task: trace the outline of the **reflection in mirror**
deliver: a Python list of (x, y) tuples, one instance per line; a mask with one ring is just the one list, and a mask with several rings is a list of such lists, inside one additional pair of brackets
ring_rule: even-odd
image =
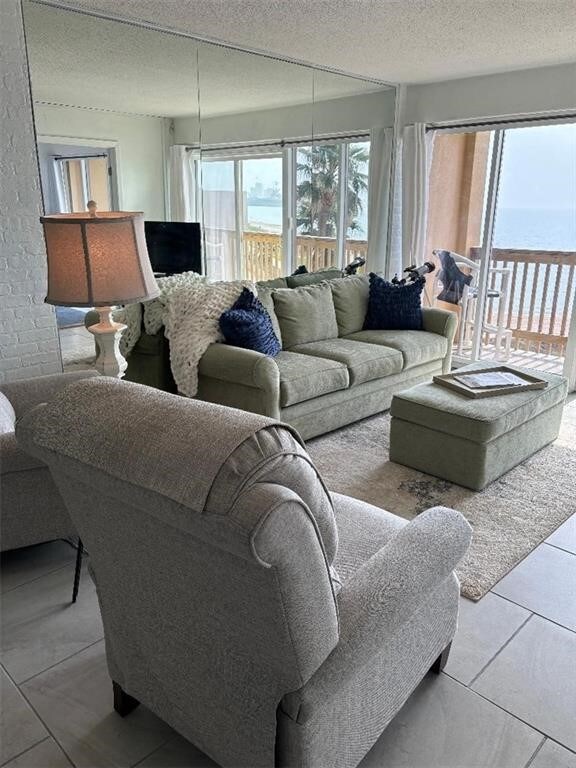
[[(113, 21), (23, 0), (44, 202), (47, 213), (85, 210), (88, 199), (96, 199), (100, 209), (144, 211), (149, 254), (156, 271), (166, 273), (195, 269), (214, 279), (269, 280), (289, 274), (300, 266), (313, 270), (344, 266), (357, 257), (367, 258), (370, 269), (385, 269), (389, 186), (396, 90), (389, 86), (117, 21)], [(82, 323), (81, 312), (65, 308), (58, 313), (62, 327)], [(71, 327), (66, 338), (81, 337), (82, 327)], [(201, 226), (202, 248), (198, 243), (198, 229), (190, 226), (197, 221)], [(62, 335), (64, 358), (69, 355)]]
[(294, 137), (310, 136), (313, 131), (313, 69), (210, 44), (200, 44), (199, 65), (201, 76), (200, 101), (202, 172), (201, 179), (207, 273), (216, 279), (246, 278), (257, 280), (273, 279), (290, 272), (287, 244), (294, 222), (287, 204), (289, 192), (287, 186), (290, 169), (285, 141)]
[[(147, 222), (169, 222), (173, 209), (175, 221), (197, 220), (190, 217), (193, 200), (170, 199), (169, 168), (179, 168), (179, 158), (172, 156), (171, 128), (174, 117), (193, 118), (198, 131), (197, 47), (194, 40), (38, 4), (27, 0), (23, 4), (44, 206), (46, 214), (86, 211), (88, 199), (96, 200), (99, 210), (143, 211)], [(93, 337), (84, 329), (84, 310), (70, 306), (56, 309), (64, 368), (85, 367), (86, 361), (94, 357)], [(163, 260), (162, 241), (155, 237), (156, 248), (149, 242), (150, 258)], [(189, 141), (198, 144), (198, 133), (192, 133)], [(185, 238), (193, 243), (193, 234)]]

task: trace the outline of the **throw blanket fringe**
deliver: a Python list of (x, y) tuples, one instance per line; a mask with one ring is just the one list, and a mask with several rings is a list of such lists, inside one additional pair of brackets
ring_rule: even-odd
[(165, 334), (170, 341), (170, 357), (172, 373), (180, 394), (192, 397), (196, 395), (198, 387), (198, 365), (203, 354), (212, 343), (223, 340), (219, 326), (220, 315), (234, 304), (244, 287), (249, 288), (255, 295), (257, 292), (255, 284), (249, 281), (210, 283), (198, 282), (178, 286), (170, 292), (169, 299), (166, 303), (166, 310), (164, 318)]

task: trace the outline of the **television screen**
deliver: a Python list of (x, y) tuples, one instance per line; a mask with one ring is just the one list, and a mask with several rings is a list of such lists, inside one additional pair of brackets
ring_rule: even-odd
[(200, 223), (165, 222), (157, 221), (145, 221), (145, 236), (151, 264), (154, 272), (169, 275), (190, 271), (202, 274), (201, 237)]

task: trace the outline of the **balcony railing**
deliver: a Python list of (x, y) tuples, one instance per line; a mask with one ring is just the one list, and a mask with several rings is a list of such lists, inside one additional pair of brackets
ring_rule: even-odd
[[(272, 279), (283, 275), (282, 242), (282, 237), (277, 234), (250, 232), (244, 232), (242, 237), (243, 243), (243, 262), (246, 278), (256, 281)], [(310, 272), (336, 265), (338, 261), (336, 240), (332, 238), (298, 235), (296, 239), (296, 265), (305, 265)], [(349, 263), (357, 256), (366, 256), (367, 250), (367, 240), (347, 240), (345, 246), (345, 262)]]
[[(507, 302), (506, 327), (512, 330), (512, 349), (562, 357), (565, 353), (571, 314), (574, 309), (574, 299), (576, 279), (576, 251), (529, 250), (493, 248), (492, 253), (492, 263), (494, 267), (507, 268), (511, 273), (509, 294)], [(494, 322), (497, 309), (493, 302), (488, 301), (486, 319), (489, 324)], [(500, 277), (493, 273), (489, 287), (498, 290)], [(477, 260), (480, 256), (480, 248), (470, 248), (470, 258)]]
[[(571, 314), (574, 309), (574, 297), (576, 286), (576, 251), (528, 250), (495, 248), (492, 252), (492, 265), (510, 270), (509, 294), (507, 298), (506, 325), (512, 332), (512, 350), (561, 357), (565, 352)], [(281, 235), (246, 231), (242, 236), (243, 249), (242, 262), (245, 277), (255, 281), (267, 280), (284, 275)], [(305, 265), (310, 272), (337, 264), (336, 239), (299, 235), (296, 240), (296, 263)], [(347, 240), (345, 247), (345, 263), (351, 262), (356, 256), (367, 256), (367, 240)], [(497, 302), (488, 301), (486, 319), (489, 324), (494, 323), (498, 309)], [(496, 272), (491, 279), (490, 288), (498, 289), (500, 277)], [(480, 258), (480, 248), (470, 248), (470, 257), (476, 260)], [(234, 236), (231, 232), (229, 247), (233, 250)]]

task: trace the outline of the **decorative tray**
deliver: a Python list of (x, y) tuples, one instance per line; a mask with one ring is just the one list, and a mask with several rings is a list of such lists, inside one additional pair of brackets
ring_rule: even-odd
[[(457, 368), (453, 373), (434, 376), (432, 381), (437, 384), (450, 389), (470, 398), (476, 398), (491, 397), (523, 391), (545, 389), (549, 383), (545, 380), (527, 373), (526, 371), (502, 365), (459, 372)], [(491, 378), (494, 383), (499, 379), (508, 379), (515, 382), (514, 384), (492, 384), (488, 386), (481, 386), (482, 374), (496, 374)], [(467, 378), (474, 386), (465, 383)]]

